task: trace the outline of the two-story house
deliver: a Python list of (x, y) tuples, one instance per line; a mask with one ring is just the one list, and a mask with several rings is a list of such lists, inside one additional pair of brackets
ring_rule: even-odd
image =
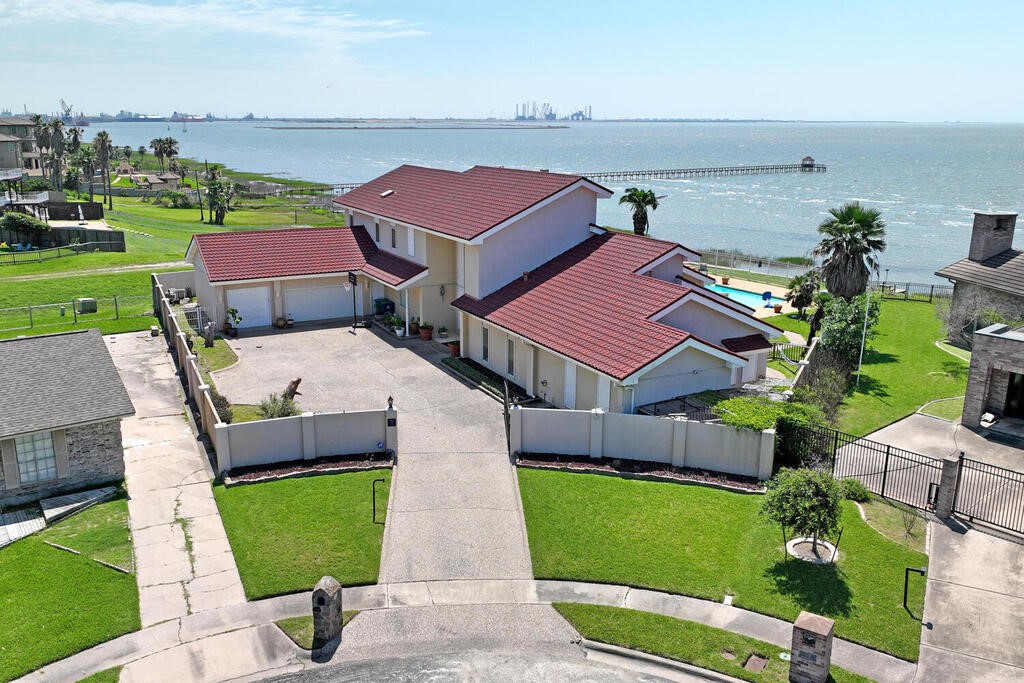
[[(36, 144), (34, 133), (33, 124), (30, 119), (18, 117), (0, 117), (0, 136), (16, 144), (16, 151), (12, 152), (16, 159), (18, 168), (23, 168), (28, 171), (30, 175), (42, 175), (42, 157), (41, 152)], [(0, 163), (0, 167), (11, 168), (16, 166), (8, 166), (4, 163)]]
[[(700, 255), (678, 244), (630, 234), (608, 232), (595, 226), (597, 199), (611, 197), (611, 191), (581, 176), (480, 166), (462, 172), (403, 166), (333, 200), (345, 214), (346, 227), (196, 235), (187, 256), (196, 266), (196, 287), (201, 305), (219, 319), (229, 305), (240, 310), (243, 327), (267, 325), (281, 315), (298, 321), (369, 314), (376, 300), (388, 298), (406, 323), (413, 318), (450, 329), (460, 340), (463, 354), (555, 405), (631, 412), (638, 406), (696, 391), (729, 387), (764, 376), (770, 337), (779, 331), (754, 317), (753, 311), (705, 288), (713, 280), (685, 265)], [(346, 289), (350, 271), (357, 284)]]

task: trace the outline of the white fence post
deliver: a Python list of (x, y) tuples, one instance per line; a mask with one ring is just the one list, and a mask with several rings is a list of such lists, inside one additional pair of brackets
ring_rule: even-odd
[(311, 412), (304, 412), (301, 416), (301, 430), (303, 459), (308, 460), (317, 458), (316, 443), (315, 414)]
[(760, 448), (758, 466), (758, 479), (763, 481), (771, 478), (774, 464), (774, 452), (776, 433), (776, 429), (766, 429), (761, 432)]
[(591, 409), (592, 416), (590, 426), (589, 456), (592, 458), (601, 458), (603, 454), (603, 441), (604, 419), (605, 411), (600, 408)]
[(214, 428), (216, 432), (216, 450), (217, 467), (218, 473), (223, 473), (231, 470), (230, 441), (230, 431), (227, 424), (218, 423)]
[(518, 405), (513, 405), (509, 412), (509, 447), (512, 454), (522, 453), (523, 448), (523, 418), (524, 414), (522, 408)]
[(672, 449), (671, 460), (673, 466), (682, 468), (686, 466), (686, 440), (689, 421), (685, 418), (680, 419), (673, 419)]

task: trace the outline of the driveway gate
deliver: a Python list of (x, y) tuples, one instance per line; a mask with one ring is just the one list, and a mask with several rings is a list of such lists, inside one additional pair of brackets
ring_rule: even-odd
[(960, 457), (956, 493), (953, 506), (954, 512), (972, 521), (978, 521), (1016, 533), (1024, 533), (1024, 473), (1019, 472)]

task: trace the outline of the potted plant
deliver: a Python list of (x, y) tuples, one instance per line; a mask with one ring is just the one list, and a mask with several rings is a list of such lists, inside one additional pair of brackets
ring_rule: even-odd
[(460, 340), (453, 340), (448, 342), (447, 344), (451, 357), (460, 357)]
[(194, 347), (194, 340), (191, 332), (188, 331), (184, 332), (186, 345), (189, 351), (192, 351)]
[(242, 320), (238, 310), (236, 307), (227, 307), (226, 312), (228, 320), (225, 321), (223, 329), (225, 333), (233, 337), (237, 337), (238, 332), (237, 327)]
[(438, 331), (438, 335), (440, 338), (444, 338), (447, 336), (448, 330), (446, 326), (440, 326), (437, 331)]
[(729, 285), (730, 280), (730, 276), (722, 276), (721, 281), (722, 279), (722, 285)]
[(782, 304), (780, 303), (777, 303), (773, 304), (773, 309), (776, 314), (781, 313), (782, 309)]
[(428, 323), (423, 322), (419, 326), (419, 333), (421, 340), (428, 341), (432, 339), (433, 333), (433, 326)]
[(401, 317), (396, 315), (393, 319), (394, 330), (399, 337), (405, 337), (405, 321)]
[(410, 320), (409, 327), (409, 334), (419, 334), (419, 317), (414, 317)]
[(395, 331), (395, 318), (397, 317), (391, 314), (386, 314), (384, 317), (384, 324), (388, 331), (393, 332)]

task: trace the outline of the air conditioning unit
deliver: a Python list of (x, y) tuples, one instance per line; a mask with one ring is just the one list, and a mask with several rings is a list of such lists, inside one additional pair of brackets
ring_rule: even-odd
[(80, 298), (76, 300), (77, 311), (79, 314), (90, 313), (96, 313), (98, 309), (96, 298)]

